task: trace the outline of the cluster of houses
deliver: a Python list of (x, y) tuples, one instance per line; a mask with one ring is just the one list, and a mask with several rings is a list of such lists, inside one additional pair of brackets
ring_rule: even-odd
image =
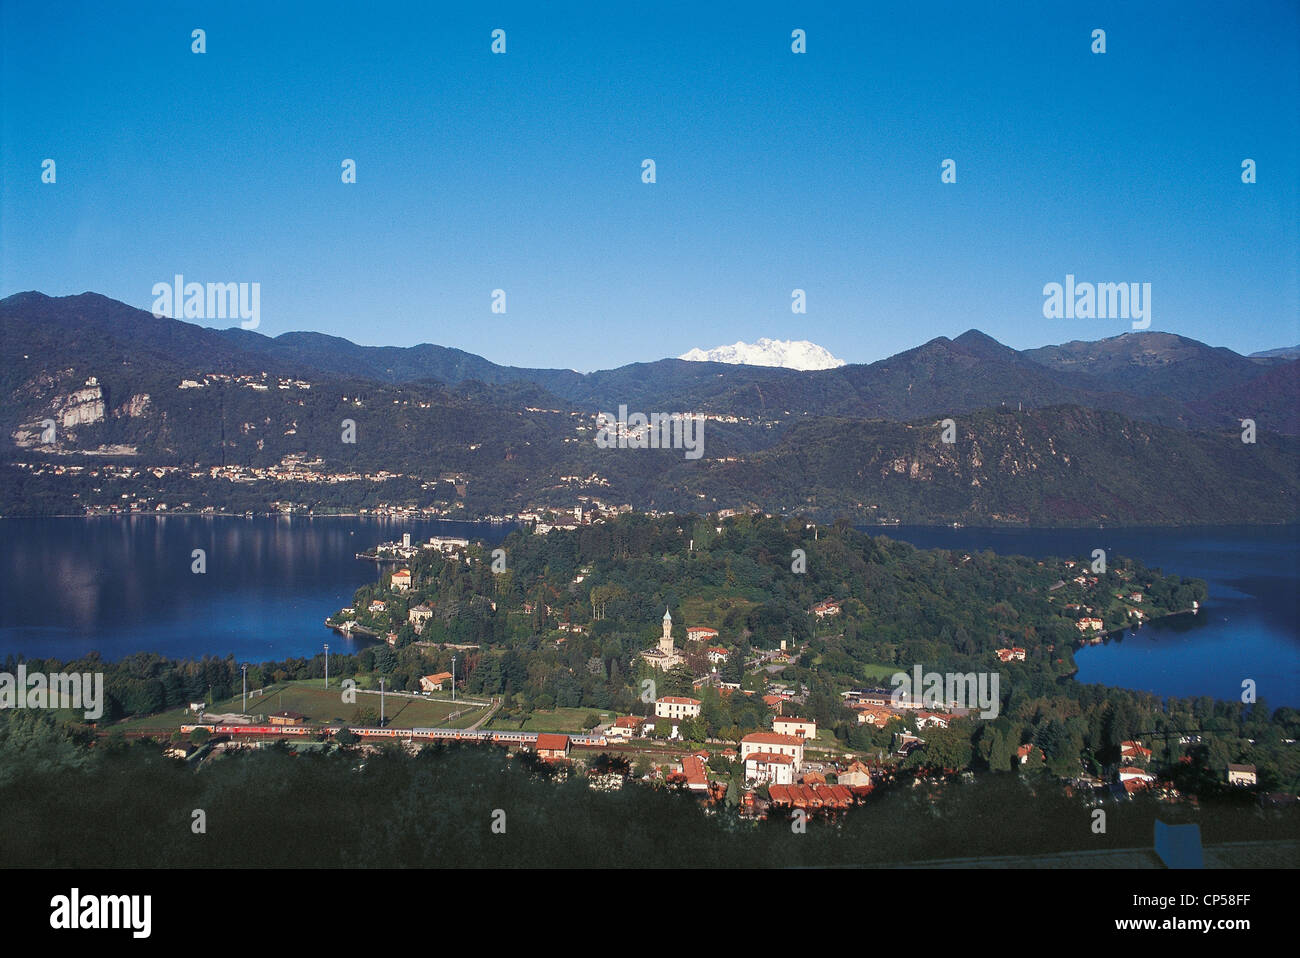
[(837, 615), (841, 613), (841, 603), (828, 598), (812, 607), (811, 612), (820, 619), (825, 617)]
[[(836, 784), (828, 784), (825, 775), (814, 768), (805, 768), (805, 747), (817, 734), (816, 721), (804, 717), (776, 715), (771, 731), (754, 732), (742, 737), (737, 751), (725, 748), (720, 754), (725, 758), (735, 758), (743, 763), (746, 789), (741, 804), (749, 812), (755, 811), (755, 789), (767, 785), (770, 806), (815, 811), (844, 809), (855, 803), (871, 790), (872, 776), (866, 765), (856, 760), (839, 772)], [(665, 696), (655, 701), (655, 717), (625, 716), (617, 718), (605, 731), (607, 739), (629, 741), (639, 737), (659, 722), (677, 723), (700, 715), (700, 700), (679, 696)], [(715, 799), (725, 793), (725, 783), (710, 782), (707, 767), (709, 752), (702, 750), (681, 756), (681, 771), (668, 776), (670, 781)]]
[[(1132, 796), (1142, 792), (1151, 791), (1167, 798), (1176, 798), (1178, 793), (1167, 782), (1162, 784), (1148, 768), (1153, 752), (1137, 740), (1126, 740), (1120, 744), (1120, 764), (1115, 773), (1115, 782), (1109, 786), (1111, 792), (1119, 797)], [(1257, 768), (1251, 764), (1230, 764), (1226, 766), (1226, 779), (1229, 785), (1254, 787), (1257, 783)], [(1040, 762), (1046, 760), (1041, 751), (1032, 745), (1022, 745), (1019, 750), (1020, 762), (1024, 765), (1035, 754)], [(1103, 787), (1099, 779), (1092, 782), (1097, 787)]]
[(681, 696), (662, 696), (654, 702), (654, 718), (633, 715), (620, 717), (604, 730), (606, 738), (612, 741), (628, 741), (645, 737), (662, 727), (667, 733), (666, 738), (681, 738), (680, 726), (684, 721), (700, 717), (702, 700)]
[[(881, 728), (894, 719), (900, 719), (907, 714), (914, 715), (918, 729), (930, 726), (947, 728), (952, 721), (969, 713), (971, 709), (959, 707), (954, 703), (949, 712), (939, 712), (924, 708), (920, 696), (899, 695), (896, 699), (894, 691), (887, 689), (857, 689), (842, 693), (845, 703), (856, 715), (858, 724)], [(914, 743), (919, 744), (921, 740), (913, 738)]]
[(1121, 743), (1121, 764), (1117, 771), (1117, 785), (1130, 795), (1147, 788), (1156, 781), (1156, 777), (1148, 772), (1145, 767), (1152, 757), (1152, 751), (1142, 745), (1140, 741), (1128, 740)]
[[(829, 784), (817, 765), (805, 767), (805, 745), (817, 735), (816, 721), (794, 716), (776, 716), (772, 730), (749, 733), (740, 740), (738, 752), (728, 748), (719, 753), (725, 758), (738, 758), (744, 765), (745, 790), (740, 806), (748, 813), (758, 812), (756, 802), (778, 808), (830, 811), (846, 809), (872, 791), (872, 771), (859, 760), (838, 771), (836, 784)], [(1174, 798), (1176, 794), (1146, 769), (1153, 751), (1134, 739), (1120, 743), (1121, 763), (1110, 791), (1123, 798), (1151, 789)], [(605, 733), (608, 739), (629, 741), (639, 737), (659, 719), (674, 723), (700, 715), (700, 701), (678, 696), (666, 696), (655, 702), (655, 720), (634, 716), (618, 717)], [(669, 773), (667, 780), (717, 801), (725, 794), (726, 783), (710, 781), (708, 771), (709, 751), (699, 750), (680, 757), (681, 771)], [(568, 735), (544, 733), (538, 736), (536, 747), (539, 757), (551, 761), (570, 758), (571, 743)], [(1228, 764), (1226, 771), (1228, 784), (1253, 787), (1257, 784), (1257, 767), (1247, 764)], [(1030, 743), (1016, 749), (1019, 764), (1047, 761), (1043, 751)], [(756, 799), (755, 790), (767, 786), (768, 802)], [(914, 744), (920, 741), (915, 735), (900, 736)], [(1094, 780), (1093, 786), (1103, 788), (1101, 780)]]
[[(736, 757), (744, 764), (746, 782), (751, 785), (794, 785), (804, 765), (806, 743), (816, 738), (818, 724), (813, 720), (795, 715), (774, 715), (771, 731), (752, 732), (741, 739)], [(654, 717), (624, 716), (617, 718), (605, 731), (606, 738), (612, 741), (633, 741), (665, 725), (670, 737), (679, 737), (681, 722), (700, 717), (702, 700), (681, 696), (659, 697), (654, 704)], [(707, 787), (702, 764), (708, 753), (700, 753), (698, 770), (689, 755), (683, 765), (684, 772), (700, 791)], [(864, 766), (851, 773), (851, 785), (868, 786), (871, 779)], [(722, 754), (729, 756), (729, 749)]]

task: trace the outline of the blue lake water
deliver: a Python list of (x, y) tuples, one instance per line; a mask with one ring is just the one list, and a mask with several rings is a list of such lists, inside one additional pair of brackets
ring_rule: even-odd
[[(323, 618), (350, 602), (355, 589), (377, 578), (376, 563), (356, 559), (354, 554), (410, 531), (415, 541), (446, 534), (500, 542), (511, 526), (426, 520), (407, 521), (353, 518), (225, 518), (140, 516), (136, 517), (0, 519), (0, 652), (71, 658), (95, 649), (111, 660), (139, 650), (186, 658), (212, 654), (257, 662), (318, 653), (326, 641), (336, 650), (352, 650), (356, 644), (324, 628)], [(1255, 679), (1259, 694), (1273, 705), (1300, 705), (1300, 527), (1023, 530), (899, 526), (866, 530), (921, 546), (1040, 556), (1090, 557), (1093, 548), (1138, 558), (1149, 566), (1207, 580), (1212, 596), (1200, 613), (1156, 621), (1107, 644), (1081, 649), (1076, 655), (1080, 680), (1181, 696), (1239, 697), (1243, 678)], [(191, 552), (197, 547), (206, 550), (207, 574), (191, 573)]]
[[(355, 554), (410, 531), (413, 543), (437, 535), (502, 540), (514, 526), (429, 520), (404, 521), (342, 517), (293, 518), (169, 517), (137, 517), (0, 519), (0, 657), (8, 653), (71, 658), (95, 649), (109, 660), (142, 650), (175, 657), (226, 656), (257, 662), (317, 654), (328, 641), (332, 650), (351, 651), (361, 644), (326, 629), (322, 620), (350, 602), (357, 588), (378, 578), (377, 563), (354, 558)], [(191, 571), (193, 549), (206, 550), (206, 574)]]
[(1226, 527), (1029, 530), (900, 526), (866, 528), (872, 535), (885, 535), (923, 547), (992, 551), (1003, 555), (1069, 556), (1090, 560), (1093, 549), (1105, 549), (1108, 557), (1131, 556), (1152, 568), (1206, 580), (1211, 597), (1198, 614), (1174, 616), (1126, 632), (1116, 640), (1076, 651), (1079, 681), (1131, 688), (1181, 697), (1207, 695), (1222, 699), (1239, 699), (1244, 679), (1254, 679), (1258, 695), (1272, 706), (1300, 706), (1300, 526)]

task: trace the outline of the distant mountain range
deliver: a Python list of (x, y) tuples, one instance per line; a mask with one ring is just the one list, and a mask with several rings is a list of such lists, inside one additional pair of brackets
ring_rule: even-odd
[(706, 350), (695, 348), (678, 357), (682, 360), (700, 362), (712, 362), (770, 367), (778, 367), (803, 371), (829, 369), (847, 365), (844, 361), (835, 357), (827, 349), (808, 341), (789, 341), (775, 340), (764, 337), (751, 344), (739, 342), (729, 346), (721, 346)]
[(1300, 358), (1300, 345), (1296, 346), (1286, 347), (1257, 352), (1249, 354), (1250, 358), (1263, 359), (1295, 359)]
[[(0, 512), (75, 511), (108, 495), (105, 484), (67, 478), (108, 462), (185, 468), (186, 483), (155, 492), (210, 504), (237, 493), (341, 506), (362, 486), (343, 483), (324, 492), (288, 482), (208, 488), (198, 476), (223, 463), (270, 469), (289, 455), (337, 472), (401, 473), (402, 479), (369, 480), (367, 500), (445, 505), (483, 514), (542, 503), (571, 504), (581, 495), (643, 508), (706, 510), (725, 507), (924, 522), (1173, 522), (1278, 521), (1296, 517), (1300, 408), (1300, 360), (1281, 354), (1247, 357), (1169, 333), (1147, 332), (1018, 352), (973, 329), (953, 339), (940, 337), (878, 362), (807, 371), (726, 361), (665, 359), (590, 373), (502, 366), (445, 346), (369, 347), (310, 332), (269, 337), (237, 328), (219, 331), (161, 317), (95, 294), (55, 298), (31, 291), (0, 300), (0, 430), (5, 446)], [(620, 406), (643, 413), (685, 411), (707, 414), (705, 456), (691, 463), (678, 451), (598, 449), (593, 441), (595, 412), (615, 413)], [(941, 420), (955, 420), (956, 445), (937, 444)], [(1254, 419), (1259, 438), (1255, 445), (1241, 443), (1241, 419)], [(819, 347), (758, 341), (768, 359), (794, 347)], [(340, 443), (341, 420), (355, 420), (359, 441)], [(85, 467), (63, 473), (66, 489), (52, 480), (57, 464)], [(53, 442), (42, 427), (57, 422)]]

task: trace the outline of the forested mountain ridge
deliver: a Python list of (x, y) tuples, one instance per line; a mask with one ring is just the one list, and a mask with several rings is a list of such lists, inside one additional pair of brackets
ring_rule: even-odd
[[(468, 516), (574, 504), (580, 496), (652, 510), (749, 508), (869, 521), (1062, 524), (1289, 521), (1297, 516), (1298, 442), (1282, 434), (1300, 428), (1291, 399), (1300, 362), (1252, 360), (1163, 333), (1019, 353), (974, 330), (951, 340), (941, 337), (881, 362), (810, 372), (665, 359), (584, 375), (569, 371), (512, 369), (442, 346), (381, 350), (311, 333), (270, 338), (242, 329), (218, 331), (150, 314), (93, 294), (59, 298), (24, 292), (0, 302), (0, 425), (7, 451), (0, 466), (0, 513), (76, 513), (129, 501), (172, 507), (348, 509), (392, 504)], [(614, 413), (623, 404), (633, 412), (705, 412), (703, 457), (687, 460), (681, 450), (603, 449), (595, 444), (597, 411)], [(1131, 368), (1134, 354), (1157, 369), (1173, 398), (1154, 395)], [(1240, 418), (1256, 418), (1257, 442), (1243, 442)], [(1053, 368), (1082, 353), (1082, 372)], [(942, 442), (943, 422), (953, 420), (953, 443)], [(1206, 374), (1220, 367), (1236, 370), (1230, 377)]]

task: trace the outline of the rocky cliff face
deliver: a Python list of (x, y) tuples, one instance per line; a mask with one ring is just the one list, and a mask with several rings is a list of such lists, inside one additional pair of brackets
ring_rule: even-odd
[(114, 410), (114, 415), (119, 417), (124, 416), (132, 418), (137, 418), (145, 414), (150, 405), (151, 398), (148, 393), (134, 394), (126, 403)]
[(83, 388), (55, 397), (52, 403), (53, 417), (65, 429), (71, 429), (81, 425), (88, 425), (102, 422), (105, 416), (105, 402), (102, 388), (92, 379)]
[[(24, 423), (10, 435), (17, 446), (26, 447), (51, 445), (58, 447), (66, 440), (75, 439), (75, 430), (79, 427), (98, 424), (105, 420), (107, 403), (104, 389), (93, 375), (81, 387), (64, 392), (55, 392), (38, 419)], [(65, 370), (57, 378), (48, 376), (28, 384), (28, 392), (39, 405), (41, 392), (50, 387), (59, 390), (59, 379), (65, 379), (73, 370)], [(149, 397), (146, 393), (134, 397), (112, 414), (139, 416), (149, 407)]]

